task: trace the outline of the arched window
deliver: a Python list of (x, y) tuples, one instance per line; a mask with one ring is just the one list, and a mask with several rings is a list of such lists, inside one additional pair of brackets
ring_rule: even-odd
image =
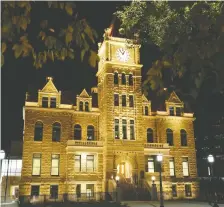
[(61, 124), (56, 122), (56, 123), (53, 124), (52, 131), (52, 141), (59, 142), (60, 141), (61, 131)]
[(122, 85), (126, 85), (126, 77), (125, 73), (122, 73)]
[(85, 111), (89, 111), (89, 103), (87, 102), (85, 102)]
[(173, 131), (171, 129), (167, 129), (166, 131), (167, 139), (167, 143), (171, 146), (173, 146)]
[(74, 140), (81, 140), (81, 126), (77, 124), (74, 126)]
[(185, 130), (183, 129), (180, 130), (181, 138), (181, 146), (187, 146), (187, 134)]
[(83, 111), (83, 102), (81, 100), (79, 103), (79, 110), (82, 111)]
[(129, 74), (129, 85), (133, 85), (133, 75), (131, 74)]
[(148, 128), (147, 131), (147, 142), (149, 143), (153, 143), (153, 130), (150, 128)]
[(42, 141), (43, 133), (43, 123), (39, 121), (35, 123), (34, 137), (34, 141)]
[(95, 139), (94, 136), (94, 127), (92, 126), (88, 126), (87, 129), (87, 140), (94, 140)]
[(149, 115), (148, 106), (145, 106), (145, 115), (149, 116), (147, 115)]
[(116, 71), (114, 74), (114, 84), (118, 84), (118, 73)]

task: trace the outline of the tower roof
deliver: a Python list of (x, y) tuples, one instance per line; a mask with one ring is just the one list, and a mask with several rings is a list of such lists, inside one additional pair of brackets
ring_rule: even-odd
[(85, 89), (84, 88), (80, 95), (80, 97), (87, 98), (91, 97), (89, 95)]
[(182, 104), (182, 102), (174, 91), (170, 94), (169, 100), (168, 98), (167, 102), (179, 104)]
[(41, 92), (54, 93), (58, 93), (58, 91), (53, 82), (53, 81), (52, 77), (48, 77), (47, 80), (48, 78), (48, 82), (47, 83), (41, 91)]

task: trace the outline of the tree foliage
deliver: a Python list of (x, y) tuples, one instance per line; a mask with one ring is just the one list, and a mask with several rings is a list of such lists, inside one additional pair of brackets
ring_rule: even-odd
[[(158, 92), (162, 92), (164, 87), (170, 87), (181, 92), (190, 94), (193, 98), (197, 98), (199, 93), (206, 84), (209, 85), (215, 79), (215, 85), (214, 89), (219, 91), (224, 89), (224, 3), (220, 1), (212, 2), (176, 2), (156, 1), (150, 2), (134, 1), (129, 5), (124, 7), (119, 11), (116, 14), (121, 21), (121, 29), (128, 38), (134, 38), (144, 44), (154, 44), (159, 47), (161, 54), (160, 58), (153, 63), (147, 74), (147, 79), (143, 86), (150, 86), (150, 88)], [(184, 86), (183, 82), (187, 83)]]
[[(80, 18), (76, 9), (76, 5), (72, 2), (60, 2), (56, 1), (48, 2), (14, 1), (6, 1), (2, 2), (2, 22), (1, 29), (2, 33), (1, 46), (1, 60), (2, 66), (7, 56), (7, 50), (13, 50), (15, 58), (20, 58), (29, 56), (33, 59), (33, 63), (36, 68), (41, 68), (48, 60), (52, 61), (57, 60), (73, 59), (77, 56), (82, 58), (87, 57), (91, 66), (95, 68), (98, 58), (94, 47), (97, 36), (95, 30), (93, 30), (85, 19)], [(34, 10), (38, 11), (39, 15), (33, 14)], [(44, 9), (45, 13), (41, 11)]]

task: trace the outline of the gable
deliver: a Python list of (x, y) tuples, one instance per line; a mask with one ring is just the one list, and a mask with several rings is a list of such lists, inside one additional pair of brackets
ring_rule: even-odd
[(80, 95), (80, 97), (87, 98), (91, 97), (89, 95), (85, 89), (84, 88)]
[(42, 90), (41, 91), (41, 92), (54, 93), (58, 93), (58, 91), (54, 84), (51, 77), (50, 79), (49, 77), (49, 80)]
[(168, 100), (166, 101), (172, 103), (182, 104), (182, 102), (174, 91), (173, 91), (170, 96)]

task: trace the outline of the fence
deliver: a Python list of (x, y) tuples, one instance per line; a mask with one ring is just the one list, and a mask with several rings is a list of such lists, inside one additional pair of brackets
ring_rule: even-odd
[(52, 196), (50, 195), (44, 195), (24, 196), (20, 196), (19, 200), (20, 202), (20, 204), (27, 204), (25, 203), (34, 204), (53, 203), (70, 202), (82, 202), (101, 201), (116, 201), (116, 196), (117, 196), (116, 192), (110, 192), (112, 193), (106, 192), (99, 192), (95, 193), (89, 193), (71, 194), (60, 194)]

